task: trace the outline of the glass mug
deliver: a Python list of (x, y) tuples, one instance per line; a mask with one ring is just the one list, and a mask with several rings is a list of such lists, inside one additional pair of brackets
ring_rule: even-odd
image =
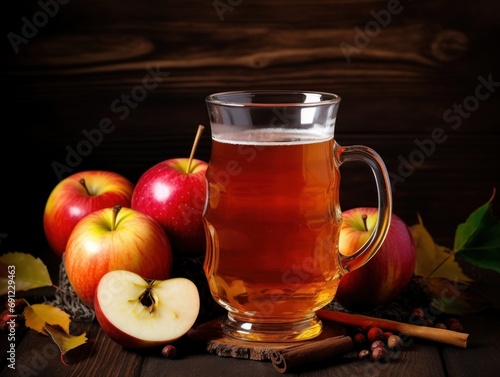
[[(222, 330), (227, 335), (244, 340), (271, 342), (297, 341), (314, 338), (322, 332), (322, 324), (315, 312), (333, 301), (341, 276), (365, 264), (380, 247), (387, 233), (392, 209), (392, 200), (389, 180), (385, 164), (376, 152), (365, 146), (339, 146), (334, 139), (334, 130), (340, 97), (334, 94), (318, 92), (280, 91), (237, 91), (212, 94), (206, 98), (212, 137), (211, 153), (207, 173), (208, 193), (203, 216), (207, 240), (207, 248), (204, 270), (212, 296), (228, 313), (222, 324)], [(378, 222), (371, 238), (354, 255), (344, 256), (337, 251), (342, 214), (339, 202), (340, 165), (347, 161), (362, 161), (368, 164), (373, 172), (378, 194)]]

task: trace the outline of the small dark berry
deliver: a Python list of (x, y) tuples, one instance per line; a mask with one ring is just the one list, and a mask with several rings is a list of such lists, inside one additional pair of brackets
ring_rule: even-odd
[(370, 342), (373, 342), (377, 340), (382, 340), (384, 339), (384, 335), (382, 330), (378, 327), (373, 327), (369, 329), (367, 333), (367, 337)]
[(361, 327), (357, 326), (353, 326), (352, 329), (352, 330), (354, 333), (358, 333), (367, 332)]
[(359, 345), (360, 345), (364, 344), (367, 340), (367, 338), (365, 334), (361, 333), (358, 333), (354, 335), (353, 340), (354, 344)]
[(17, 298), (19, 299), (15, 299), (14, 303), (15, 311), (18, 314), (23, 312), (24, 308), (28, 305), (26, 300), (21, 298)]
[(446, 325), (444, 323), (438, 322), (440, 323), (436, 323), (434, 326), (435, 328), (446, 329), (447, 329)]
[(368, 324), (364, 324), (360, 327), (361, 331), (362, 332), (366, 333), (374, 326), (370, 323), (366, 323)]
[(0, 315), (0, 320), (5, 321), (3, 322), (7, 322), (11, 319), (11, 315), (9, 311), (8, 310), (4, 310)]
[(463, 327), (460, 321), (456, 318), (450, 317), (445, 320), (445, 324), (448, 329), (454, 331), (462, 332), (463, 331)]
[(462, 332), (464, 330), (462, 324), (458, 321), (454, 321), (456, 322), (452, 322), (449, 326), (449, 329), (453, 331)]
[(164, 346), (162, 350), (162, 355), (167, 358), (172, 359), (176, 358), (177, 354), (177, 352), (176, 347), (170, 344), (165, 346)]
[(388, 331), (387, 331), (383, 333), (384, 337), (384, 341), (387, 342), (388, 338), (392, 335), (393, 335), (393, 333)]
[(456, 318), (450, 317), (451, 318), (447, 318), (444, 322), (448, 329), (450, 327), (452, 323), (458, 322), (460, 321)]
[(425, 315), (424, 311), (420, 308), (416, 308), (412, 309), (411, 313), (420, 319), (424, 319)]

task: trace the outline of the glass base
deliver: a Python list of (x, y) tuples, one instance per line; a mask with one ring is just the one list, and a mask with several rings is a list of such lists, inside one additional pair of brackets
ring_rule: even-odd
[(223, 333), (234, 338), (242, 340), (262, 342), (291, 342), (307, 340), (314, 338), (321, 334), (323, 327), (322, 323), (315, 314), (310, 317), (300, 321), (292, 322), (283, 322), (261, 323), (248, 321), (244, 318), (238, 318), (229, 312), (227, 317), (222, 324), (222, 329)]

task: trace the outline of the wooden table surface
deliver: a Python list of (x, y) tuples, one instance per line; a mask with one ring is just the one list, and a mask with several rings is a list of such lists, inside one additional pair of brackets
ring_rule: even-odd
[[(321, 377), (332, 376), (402, 376), (437, 377), (441, 376), (460, 377), (482, 377), (497, 376), (500, 369), (500, 324), (498, 311), (489, 310), (474, 314), (470, 314), (460, 318), (464, 331), (469, 334), (467, 348), (462, 348), (410, 337), (396, 359), (392, 359), (387, 363), (357, 360), (353, 352), (346, 355), (282, 374), (275, 369), (271, 361), (260, 361), (223, 357), (207, 352), (205, 346), (186, 338), (177, 343), (178, 355), (176, 359), (167, 359), (161, 355), (161, 349), (153, 349), (138, 351), (124, 349), (105, 334), (96, 321), (89, 323), (73, 321), (71, 332), (76, 335), (86, 330), (88, 342), (72, 350), (64, 355), (65, 366), (60, 357), (60, 353), (55, 344), (51, 339), (31, 329), (19, 328), (16, 332), (15, 358), (14, 369), (9, 368), (8, 363), (3, 356), (0, 371), (0, 376), (48, 376), (52, 377), (65, 376), (163, 376), (190, 377), (217, 376), (221, 377), (250, 376), (277, 376), (281, 375)], [(1, 355), (9, 354), (9, 344), (6, 333), (1, 333)]]

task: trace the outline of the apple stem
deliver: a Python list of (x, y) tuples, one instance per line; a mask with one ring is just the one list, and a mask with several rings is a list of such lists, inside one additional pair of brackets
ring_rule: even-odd
[(115, 205), (113, 208), (113, 214), (112, 229), (110, 230), (114, 231), (116, 228), (116, 221), (119, 211), (120, 213), (121, 207), (120, 205)]
[(91, 196), (91, 193), (89, 191), (84, 178), (81, 178), (79, 181), (79, 182), (84, 188), (89, 196)]
[(197, 133), (192, 147), (191, 152), (189, 159), (186, 173), (189, 173), (191, 168), (192, 161), (194, 157), (195, 152), (200, 139), (202, 133), (204, 129), (204, 126), (200, 124), (198, 127)]
[(369, 217), (365, 214), (363, 214), (362, 216), (363, 224), (366, 232), (367, 230), (368, 232), (367, 223), (367, 217)]

